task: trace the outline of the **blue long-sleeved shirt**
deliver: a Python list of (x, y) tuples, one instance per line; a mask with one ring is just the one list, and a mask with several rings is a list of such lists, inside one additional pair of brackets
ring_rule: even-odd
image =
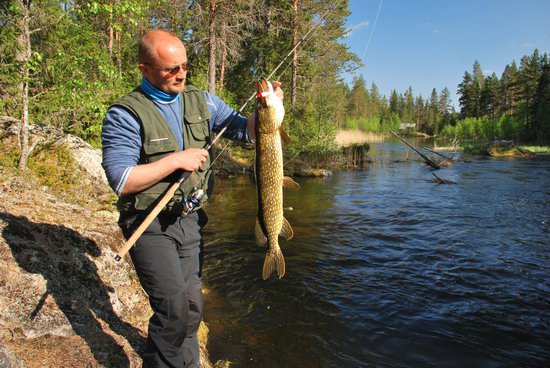
[[(111, 188), (120, 196), (132, 168), (138, 164), (142, 145), (140, 124), (135, 116), (125, 109), (114, 105), (108, 110), (103, 123), (102, 135), (103, 157), (102, 165), (104, 169)], [(251, 142), (251, 137), (246, 127), (247, 118), (230, 107), (217, 96), (204, 91), (206, 100), (211, 115), (210, 124), (212, 131), (218, 132), (234, 118), (224, 135), (224, 137), (240, 141)], [(170, 102), (165, 102), (157, 100), (153, 101), (172, 130), (182, 149), (183, 145), (182, 111), (180, 97)]]

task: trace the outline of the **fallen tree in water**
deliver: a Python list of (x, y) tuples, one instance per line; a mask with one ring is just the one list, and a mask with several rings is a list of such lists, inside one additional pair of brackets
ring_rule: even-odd
[(434, 179), (429, 180), (429, 182), (439, 184), (456, 184), (456, 182), (438, 177), (435, 173), (432, 173), (432, 175), (436, 178)]
[(426, 164), (430, 166), (435, 169), (439, 169), (443, 166), (450, 166), (447, 164), (441, 165), (446, 160), (442, 160), (444, 161), (438, 163), (432, 160), (425, 155), (410, 144), (403, 139), (398, 134), (391, 130), (389, 130), (390, 132), (409, 147), (414, 151), (420, 156), (422, 157)]
[(442, 154), (427, 147), (424, 147), (424, 149), (437, 155), (443, 158), (443, 160), (439, 162), (439, 166), (452, 166), (454, 163), (453, 157), (448, 157)]

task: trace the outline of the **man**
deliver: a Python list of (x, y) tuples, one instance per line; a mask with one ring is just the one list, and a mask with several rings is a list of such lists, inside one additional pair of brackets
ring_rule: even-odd
[(185, 47), (179, 39), (169, 32), (154, 30), (145, 34), (138, 43), (139, 67), (142, 74), (142, 83), (138, 88), (124, 96), (110, 107), (104, 120), (102, 135), (103, 151), (103, 165), (110, 185), (119, 196), (117, 206), (120, 212), (119, 224), (126, 238), (130, 237), (159, 199), (163, 192), (186, 171), (194, 172), (136, 243), (130, 253), (142, 286), (148, 296), (154, 313), (149, 322), (149, 331), (143, 355), (143, 367), (199, 367), (199, 350), (197, 334), (202, 312), (201, 272), (202, 264), (202, 244), (201, 229), (207, 221), (204, 211), (199, 210), (186, 216), (181, 214), (185, 199), (195, 185), (201, 185), (208, 195), (212, 189), (209, 166), (212, 159), (204, 148), (210, 141), (211, 131), (218, 132), (230, 122), (224, 137), (251, 143), (255, 119), (241, 116), (216, 96), (185, 84), (188, 65)]

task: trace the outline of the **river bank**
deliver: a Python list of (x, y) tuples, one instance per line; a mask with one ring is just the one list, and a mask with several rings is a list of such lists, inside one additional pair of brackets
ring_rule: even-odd
[[(151, 310), (148, 301), (139, 283), (129, 256), (116, 263), (114, 257), (124, 240), (116, 222), (118, 218), (114, 205), (115, 196), (107, 185), (101, 166), (101, 152), (74, 136), (60, 136), (53, 142), (36, 150), (29, 161), (29, 169), (21, 171), (16, 170), (17, 144), (13, 136), (2, 136), (0, 153), (0, 367), (141, 367), (139, 352), (143, 349)], [(203, 322), (199, 331), (202, 368), (212, 368), (206, 347), (208, 339), (208, 329)]]
[[(312, 177), (329, 175), (328, 172), (365, 167), (369, 161), (368, 155), (370, 148), (368, 142), (383, 142), (384, 136), (377, 133), (367, 133), (356, 130), (340, 130), (335, 137), (334, 146), (328, 147), (321, 152), (315, 152), (301, 151), (296, 154), (284, 151), (284, 164), (285, 175), (303, 177), (312, 176)], [(219, 178), (227, 178), (242, 175), (254, 175), (255, 145), (247, 145), (230, 142), (223, 139), (219, 147), (227, 147), (221, 151), (218, 147), (214, 153), (219, 156), (213, 168)]]
[(348, 146), (354, 144), (359, 144), (373, 142), (379, 142), (383, 141), (386, 137), (386, 135), (380, 133), (366, 132), (359, 130), (350, 130), (342, 129), (337, 132), (335, 139), (335, 144), (340, 147)]

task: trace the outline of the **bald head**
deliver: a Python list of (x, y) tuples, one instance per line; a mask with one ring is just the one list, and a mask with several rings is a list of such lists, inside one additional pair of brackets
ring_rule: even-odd
[(138, 42), (138, 54), (140, 63), (145, 63), (157, 60), (163, 56), (158, 54), (162, 52), (165, 47), (184, 47), (180, 39), (171, 33), (163, 30), (153, 30), (144, 34)]
[(171, 94), (181, 93), (185, 86), (187, 71), (187, 57), (185, 48), (181, 40), (171, 33), (161, 30), (153, 30), (145, 34), (138, 42), (139, 62), (140, 60), (139, 68), (143, 76), (152, 84), (161, 91)]

